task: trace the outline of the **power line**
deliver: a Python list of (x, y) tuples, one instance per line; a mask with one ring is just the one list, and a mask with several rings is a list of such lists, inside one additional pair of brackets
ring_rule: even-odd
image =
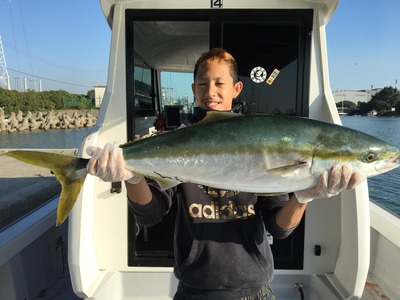
[(53, 82), (60, 83), (68, 85), (76, 86), (79, 87), (92, 88), (92, 86), (83, 85), (79, 84), (71, 83), (57, 80), (48, 78), (46, 77), (35, 75), (16, 70), (11, 68), (8, 68), (6, 69), (12, 71), (29, 76), (31, 76)]
[[(10, 16), (12, 28), (12, 30), (14, 42), (16, 45), (16, 40), (14, 24), (13, 16), (12, 11), (11, 5), (11, 1), (9, 1), (9, 6)], [(17, 49), (16, 52), (16, 56), (18, 67), (18, 71), (16, 72), (19, 72), (20, 68), (19, 55)]]
[(3, 43), (4, 47), (8, 48), (9, 50), (18, 51), (19, 55), (29, 56), (37, 61), (45, 64), (55, 68), (63, 69), (64, 71), (75, 72), (82, 72), (91, 73), (95, 72), (95, 73), (104, 71), (104, 69), (85, 69), (73, 67), (54, 62), (45, 58), (39, 56), (34, 54), (30, 53), (26, 50), (16, 46), (12, 43), (4, 39), (3, 38)]
[[(26, 34), (24, 22), (24, 17), (23, 19), (20, 3), (20, 1), (16, 1), (18, 2), (18, 7), (20, 15), (21, 22), (24, 36), (26, 47), (28, 52), (28, 56), (31, 69), (32, 74), (34, 74), (32, 62), (29, 48)], [(34, 88), (36, 91), (36, 81), (34, 81)]]
[[(20, 3), (17, 0), (19, 14), (20, 18), (22, 24), (23, 34), (25, 41), (26, 50), (18, 47), (17, 44), (14, 21), (13, 12), (11, 5), (11, 0), (8, 2), (13, 37), (14, 43), (10, 42), (4, 41), (4, 46), (8, 47), (15, 52), (17, 63), (17, 70), (9, 67), (5, 66), (1, 69), (5, 72), (8, 70), (13, 71), (20, 75), (25, 75), (33, 77), (34, 88), (36, 91), (36, 78), (67, 85), (79, 87), (92, 88), (91, 86), (68, 82), (35, 75), (33, 67), (32, 58), (36, 59), (36, 60), (51, 66), (65, 70), (75, 72), (100, 72), (104, 70), (85, 70), (64, 65), (56, 63), (42, 57), (36, 55), (32, 55), (29, 48), (28, 41), (26, 33), (25, 26)], [(28, 57), (30, 66), (30, 73), (22, 72), (20, 62), (20, 55), (24, 55)], [(20, 81), (16, 84), (15, 88), (18, 89), (17, 85), (23, 88), (21, 78), (23, 76), (19, 76), (15, 79)], [(25, 87), (26, 85), (26, 78), (25, 80)]]

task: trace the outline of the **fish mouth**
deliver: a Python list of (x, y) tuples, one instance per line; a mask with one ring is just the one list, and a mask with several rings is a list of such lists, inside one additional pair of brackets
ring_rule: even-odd
[(399, 150), (396, 154), (386, 160), (382, 161), (382, 162), (375, 165), (375, 169), (378, 175), (379, 174), (380, 174), (394, 169), (398, 167), (400, 167), (400, 162), (398, 159), (400, 156), (400, 152)]

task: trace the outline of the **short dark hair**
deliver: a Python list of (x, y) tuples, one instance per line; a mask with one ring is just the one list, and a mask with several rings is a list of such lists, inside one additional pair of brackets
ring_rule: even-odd
[(202, 54), (200, 58), (196, 62), (193, 75), (194, 75), (194, 79), (195, 81), (198, 71), (198, 69), (200, 65), (209, 63), (216, 60), (219, 61), (224, 61), (228, 63), (230, 68), (230, 73), (233, 79), (233, 82), (236, 83), (239, 81), (238, 76), (238, 71), (236, 62), (233, 56), (228, 52), (224, 49), (220, 48), (214, 48), (209, 51)]

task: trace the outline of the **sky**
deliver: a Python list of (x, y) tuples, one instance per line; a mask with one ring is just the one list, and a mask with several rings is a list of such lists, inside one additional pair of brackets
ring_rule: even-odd
[[(72, 93), (86, 94), (95, 85), (106, 85), (111, 34), (111, 31), (102, 13), (99, 0), (0, 0), (0, 30), (12, 89), (22, 90), (21, 78), (27, 78), (28, 88), (37, 90), (41, 79), (43, 90), (57, 90), (62, 89)], [(395, 80), (400, 80), (400, 0), (344, 0), (339, 3), (338, 8), (326, 28), (327, 36), (329, 71), (332, 91), (341, 90), (359, 90), (389, 86), (398, 87)], [(191, 95), (190, 80), (176, 81), (173, 77), (171, 84), (174, 88), (174, 96), (178, 97), (187, 94)]]
[(390, 86), (395, 87), (397, 79), (399, 82), (396, 87), (399, 88), (400, 80), (400, 1), (396, 0), (344, 0), (339, 2), (338, 8), (326, 27), (330, 81), (332, 91), (341, 90), (358, 90)]
[(102, 12), (99, 0), (0, 0), (0, 31), (12, 88), (15, 89), (15, 84), (19, 77), (27, 78), (28, 88), (33, 89), (33, 78), (42, 81), (43, 90), (66, 90), (72, 93), (80, 93), (85, 94), (96, 85), (106, 85), (111, 32)]

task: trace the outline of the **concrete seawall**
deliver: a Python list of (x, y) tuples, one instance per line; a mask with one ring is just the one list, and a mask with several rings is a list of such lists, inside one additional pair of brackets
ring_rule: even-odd
[(38, 112), (34, 113), (28, 112), (25, 114), (21, 111), (11, 113), (9, 116), (6, 116), (3, 108), (0, 108), (0, 132), (13, 132), (27, 130), (40, 130), (63, 129), (68, 129), (90, 127), (94, 126), (97, 120), (98, 110), (66, 110), (60, 111)]

